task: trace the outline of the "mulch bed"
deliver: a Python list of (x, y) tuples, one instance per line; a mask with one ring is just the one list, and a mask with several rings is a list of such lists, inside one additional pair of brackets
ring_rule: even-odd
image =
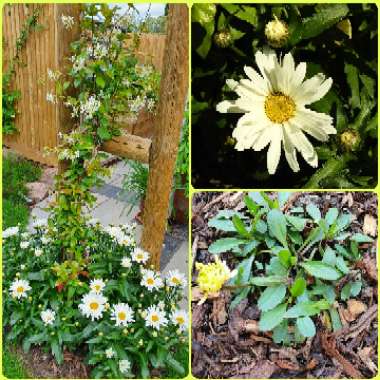
[[(375, 244), (361, 244), (363, 257), (356, 265), (356, 269), (362, 273), (363, 283), (362, 291), (357, 298), (365, 307), (365, 311), (353, 318), (344, 302), (339, 300), (339, 310), (344, 327), (334, 333), (327, 331), (321, 317), (315, 318), (318, 334), (302, 343), (286, 347), (273, 343), (270, 333), (262, 333), (258, 331), (257, 325), (260, 313), (252, 296), (242, 302), (230, 313), (228, 307), (232, 296), (229, 291), (223, 290), (219, 296), (200, 305), (195, 300), (192, 304), (192, 374), (198, 378), (371, 378), (377, 374), (377, 272)], [(209, 193), (196, 193), (193, 198), (192, 235), (192, 246), (193, 262), (197, 261), (207, 263), (212, 258), (207, 249), (212, 242), (221, 237), (224, 233), (208, 227), (207, 223), (220, 209), (230, 209), (244, 212), (243, 192), (227, 193)], [(374, 223), (377, 219), (377, 196), (373, 193), (354, 192), (350, 193), (322, 193), (293, 193), (284, 208), (303, 206), (313, 201), (323, 212), (332, 206), (351, 213), (356, 217), (350, 228), (351, 232), (362, 232), (363, 226), (376, 238), (378, 229)], [(221, 254), (222, 259), (235, 266), (236, 262), (232, 254)], [(195, 287), (196, 272), (193, 266), (193, 283)]]

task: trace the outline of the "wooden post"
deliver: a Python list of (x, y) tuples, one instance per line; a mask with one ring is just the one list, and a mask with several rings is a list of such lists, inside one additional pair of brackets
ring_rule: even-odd
[(166, 228), (168, 214), (170, 195), (172, 188), (173, 175), (180, 138), (180, 133), (183, 120), (185, 104), (188, 93), (188, 61), (189, 55), (188, 7), (184, 4), (169, 4), (166, 45), (165, 49), (158, 110), (155, 126), (155, 134), (153, 138), (150, 155), (148, 184), (143, 217), (143, 231), (141, 243), (142, 248), (151, 253), (151, 262), (158, 270), (160, 266), (160, 259)]
[[(55, 24), (55, 39), (56, 41), (55, 46), (56, 68), (62, 70), (67, 67), (69, 67), (70, 45), (73, 41), (78, 40), (80, 36), (80, 18), (81, 4), (54, 4), (54, 12)], [(56, 115), (59, 132), (66, 133), (72, 129), (73, 125), (73, 121), (70, 114), (71, 112), (70, 108), (64, 105), (62, 101), (59, 101), (57, 105), (57, 110)], [(75, 22), (73, 27), (69, 30), (65, 29), (61, 20), (62, 15), (70, 16), (74, 17)], [(58, 160), (58, 173), (61, 174), (67, 169), (69, 165), (67, 162)]]

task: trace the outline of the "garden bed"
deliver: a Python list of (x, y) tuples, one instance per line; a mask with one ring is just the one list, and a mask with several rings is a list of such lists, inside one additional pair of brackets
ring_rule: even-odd
[[(260, 313), (257, 303), (257, 293), (253, 292), (234, 308), (230, 307), (233, 296), (232, 290), (223, 290), (203, 303), (198, 302), (200, 298), (197, 286), (193, 288), (192, 325), (193, 332), (192, 357), (192, 374), (199, 378), (326, 378), (360, 377), (371, 378), (377, 374), (377, 286), (376, 243), (364, 243), (360, 245), (362, 256), (355, 264), (353, 270), (362, 275), (363, 284), (361, 293), (346, 302), (336, 299), (336, 305), (343, 325), (342, 329), (332, 332), (327, 319), (322, 318), (323, 313), (314, 318), (317, 329), (315, 337), (307, 339), (303, 343), (284, 345), (273, 343), (271, 332), (261, 332), (258, 328)], [(324, 213), (331, 207), (335, 207), (340, 211), (350, 212), (354, 217), (347, 233), (365, 233), (377, 237), (377, 196), (373, 193), (293, 193), (283, 207), (284, 211), (294, 207), (304, 207), (313, 202)], [(229, 209), (243, 213), (247, 210), (241, 193), (198, 193), (193, 198), (192, 238), (194, 262), (208, 263), (212, 261), (212, 256), (208, 251), (210, 244), (226, 234), (208, 226), (208, 222), (221, 210)], [(221, 253), (221, 259), (227, 261), (229, 268), (236, 268), (237, 260), (233, 253)], [(350, 274), (341, 278), (338, 284), (342, 288), (349, 278)], [(193, 271), (194, 286), (196, 281), (197, 271), (194, 266)]]

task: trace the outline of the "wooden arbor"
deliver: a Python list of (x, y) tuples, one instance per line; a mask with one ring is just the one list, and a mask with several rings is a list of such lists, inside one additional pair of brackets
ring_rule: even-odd
[[(183, 118), (185, 104), (188, 93), (188, 70), (189, 52), (188, 9), (186, 4), (169, 4), (167, 34), (157, 116), (155, 120), (155, 133), (152, 140), (129, 134), (125, 134), (104, 144), (103, 150), (112, 154), (149, 164), (149, 174), (143, 219), (143, 229), (141, 247), (151, 253), (151, 262), (158, 270), (160, 265), (160, 259), (167, 222), (170, 195)], [(78, 7), (71, 5), (58, 5), (64, 14), (70, 14), (75, 17), (79, 16)], [(60, 125), (70, 125), (71, 119), (66, 107), (61, 106), (60, 119)], [(66, 40), (62, 50), (62, 57), (67, 55), (66, 51), (70, 43), (76, 37), (74, 31), (70, 35), (71, 40)]]

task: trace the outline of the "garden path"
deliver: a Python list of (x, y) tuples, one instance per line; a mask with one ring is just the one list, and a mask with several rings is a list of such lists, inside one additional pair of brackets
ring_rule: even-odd
[[(138, 206), (134, 206), (129, 214), (129, 205), (124, 202), (133, 194), (126, 194), (121, 197), (117, 196), (121, 189), (124, 176), (131, 169), (124, 161), (120, 161), (112, 166), (112, 175), (102, 187), (94, 189), (94, 194), (97, 198), (94, 206), (90, 211), (91, 216), (98, 219), (102, 225), (114, 224), (115, 225), (128, 223), (133, 221), (139, 210)], [(188, 275), (188, 235), (187, 226), (175, 226), (165, 235), (165, 241), (161, 257), (161, 271), (166, 274), (169, 270), (176, 269)], [(31, 215), (38, 219), (40, 218), (45, 219), (48, 217), (48, 212), (44, 210), (52, 200), (53, 195), (51, 195), (35, 205), (31, 211)], [(140, 241), (142, 230), (142, 226), (138, 225), (136, 232), (136, 241)], [(184, 300), (182, 307), (187, 307), (187, 300)], [(33, 221), (31, 217), (30, 228)], [(127, 206), (124, 211), (122, 210)]]

